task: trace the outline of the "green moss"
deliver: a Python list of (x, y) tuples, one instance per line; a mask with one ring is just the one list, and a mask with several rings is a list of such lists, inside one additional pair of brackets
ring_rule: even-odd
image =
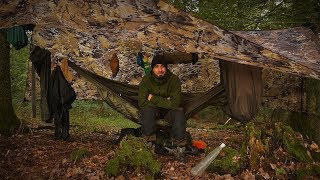
[(308, 155), (307, 150), (299, 141), (294, 135), (295, 135), (295, 132), (288, 126), (282, 126), (283, 132), (283, 141), (284, 147), (288, 152), (290, 154), (294, 156), (298, 161), (303, 162), (310, 163), (314, 160)]
[(260, 107), (258, 112), (257, 113), (255, 117), (255, 121), (258, 122), (266, 122), (270, 121), (270, 120), (272, 117), (274, 113), (274, 110), (270, 108), (266, 107)]
[(282, 167), (281, 168), (277, 168), (275, 169), (276, 175), (285, 175), (286, 173), (285, 169)]
[(320, 175), (320, 165), (314, 165), (313, 168), (313, 170), (316, 175)]
[(240, 153), (241, 157), (241, 164), (245, 165), (247, 164), (248, 154), (248, 150), (247, 152), (248, 146), (248, 141), (244, 141), (241, 145)]
[(246, 129), (246, 137), (253, 137), (260, 138), (261, 136), (261, 131), (256, 129), (254, 124), (253, 122), (249, 122), (248, 124), (247, 122)]
[(145, 174), (153, 177), (159, 173), (161, 169), (161, 164), (157, 161), (153, 152), (150, 148), (146, 143), (146, 142), (143, 138), (139, 138), (131, 136), (124, 138), (120, 143), (120, 147), (115, 154), (115, 158), (109, 161), (106, 166), (105, 171), (106, 175), (109, 177), (115, 176), (126, 172), (127, 170), (134, 169), (138, 171), (145, 171)]
[(74, 151), (73, 151), (70, 156), (71, 160), (76, 161), (80, 160), (86, 156), (88, 155), (89, 151), (85, 149), (78, 149)]
[(311, 154), (313, 158), (316, 162), (320, 162), (320, 152), (316, 152), (312, 151)]
[(111, 159), (113, 160), (109, 160), (105, 169), (105, 171), (108, 177), (109, 176), (115, 176), (119, 174), (120, 172), (119, 166), (120, 162), (119, 164), (119, 159)]
[(320, 81), (315, 79), (307, 78), (305, 82), (306, 87), (307, 91), (307, 109), (309, 113), (316, 114), (320, 115)]
[(279, 141), (282, 142), (283, 145), (285, 150), (296, 159), (301, 162), (304, 162), (309, 163), (313, 162), (313, 158), (308, 155), (307, 150), (295, 135), (297, 133), (289, 126), (284, 125), (281, 123), (276, 123), (275, 126), (274, 137), (275, 141)]
[(239, 158), (240, 157), (240, 153), (236, 150), (232, 148), (228, 147), (225, 147), (216, 159), (209, 165), (208, 170), (209, 172), (213, 172), (221, 174), (225, 174), (229, 173), (233, 175), (237, 174), (242, 166), (242, 165)]
[(291, 114), (288, 123), (294, 130), (299, 132), (306, 137), (307, 137), (313, 140), (316, 140), (317, 136), (318, 136), (317, 123), (318, 122), (320, 118), (317, 115), (304, 113), (296, 112), (291, 112)]
[(262, 157), (265, 153), (267, 148), (265, 146), (262, 142), (263, 142), (261, 134), (261, 130), (255, 127), (254, 123), (251, 122), (247, 124), (246, 129), (246, 142), (247, 142), (246, 146), (247, 152), (249, 156), (248, 156), (250, 163), (250, 168), (253, 169), (258, 169), (259, 167), (260, 161), (261, 155)]
[(296, 178), (296, 179), (300, 180), (307, 179), (305, 178), (309, 177), (313, 175), (313, 169), (308, 167), (302, 169), (300, 169), (295, 172)]

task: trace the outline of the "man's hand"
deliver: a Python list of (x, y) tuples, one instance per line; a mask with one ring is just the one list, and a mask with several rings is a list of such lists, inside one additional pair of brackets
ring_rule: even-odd
[(149, 94), (148, 99), (149, 102), (153, 96), (152, 94)]

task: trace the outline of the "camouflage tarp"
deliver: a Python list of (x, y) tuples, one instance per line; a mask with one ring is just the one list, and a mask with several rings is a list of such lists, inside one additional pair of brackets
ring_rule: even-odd
[(119, 1), (111, 0), (74, 1), (70, 0), (19, 0), (11, 2), (0, 1), (0, 28), (7, 28), (12, 26), (32, 23), (36, 25), (32, 38), (32, 44), (48, 49), (53, 54), (53, 58), (57, 59), (66, 57), (85, 67), (103, 76), (110, 76), (110, 72), (106, 65), (111, 56), (116, 52), (120, 61), (134, 60), (136, 53), (144, 49), (156, 51), (176, 51), (192, 53), (199, 53), (202, 57), (219, 59), (257, 66), (294, 74), (320, 79), (319, 40), (308, 31), (302, 28), (268, 32), (248, 32), (232, 33), (180, 11), (161, 1), (156, 4), (149, 0), (125, 0)]

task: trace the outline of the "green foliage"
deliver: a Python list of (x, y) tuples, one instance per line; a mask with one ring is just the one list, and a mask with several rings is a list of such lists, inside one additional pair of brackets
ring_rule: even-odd
[(199, 1), (191, 0), (167, 0), (168, 2), (185, 11), (193, 13), (194, 15), (225, 29), (230, 30), (250, 30), (263, 29), (267, 30), (272, 29), (280, 29), (305, 25), (310, 26), (314, 31), (319, 32), (320, 28), (320, 3), (316, 0), (309, 0), (305, 1), (293, 0), (284, 1), (272, 0), (268, 1), (262, 0), (244, 0), (240, 1), (230, 0), (227, 1), (223, 0), (203, 0)]
[(153, 152), (147, 144), (143, 138), (139, 138), (131, 136), (124, 138), (120, 143), (120, 148), (116, 151), (114, 159), (108, 161), (105, 170), (106, 175), (109, 177), (116, 176), (120, 174), (124, 174), (128, 170), (134, 169), (140, 171), (145, 171), (145, 173), (153, 177), (159, 173), (161, 169), (161, 164), (157, 161)]
[(76, 126), (77, 130), (81, 132), (84, 131), (103, 131), (106, 129), (115, 128), (113, 129), (131, 128), (135, 128), (139, 127), (139, 125), (129, 120), (119, 113), (113, 109), (107, 104), (103, 101), (95, 100), (76, 100), (72, 105), (73, 108), (70, 111), (70, 116), (71, 120), (70, 121), (72, 125)]
[(225, 147), (222, 151), (213, 162), (209, 165), (208, 170), (210, 172), (222, 174), (229, 174), (233, 175), (237, 174), (240, 170), (242, 166), (240, 159), (240, 153), (236, 150), (232, 148), (228, 147)]
[(28, 65), (30, 48), (29, 45), (19, 50), (15, 50), (15, 48), (11, 48), (10, 55), (10, 63), (11, 67), (10, 71), (11, 75), (11, 87), (13, 104), (15, 105), (16, 104), (22, 102), (26, 88), (27, 81), (27, 77)]
[(89, 154), (89, 151), (85, 149), (78, 149), (74, 151), (73, 151), (70, 156), (71, 160), (73, 160), (75, 162), (82, 159), (83, 158)]
[[(72, 105), (72, 109), (70, 109), (70, 130), (76, 133), (104, 132), (109, 131), (117, 131), (123, 128), (135, 128), (139, 127), (139, 125), (129, 120), (106, 104), (105, 102), (97, 100), (76, 100)], [(27, 121), (27, 123), (36, 125), (40, 125), (43, 123), (40, 118), (40, 101), (36, 101), (36, 113), (37, 118), (29, 118), (32, 117), (31, 102), (25, 102), (16, 104), (15, 110), (18, 117)]]

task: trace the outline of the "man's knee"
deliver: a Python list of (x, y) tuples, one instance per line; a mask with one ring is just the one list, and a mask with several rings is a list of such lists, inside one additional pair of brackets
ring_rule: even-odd
[(178, 108), (172, 110), (172, 112), (171, 112), (174, 117), (175, 120), (184, 121), (185, 121), (185, 115), (184, 111), (182, 107), (178, 107)]

